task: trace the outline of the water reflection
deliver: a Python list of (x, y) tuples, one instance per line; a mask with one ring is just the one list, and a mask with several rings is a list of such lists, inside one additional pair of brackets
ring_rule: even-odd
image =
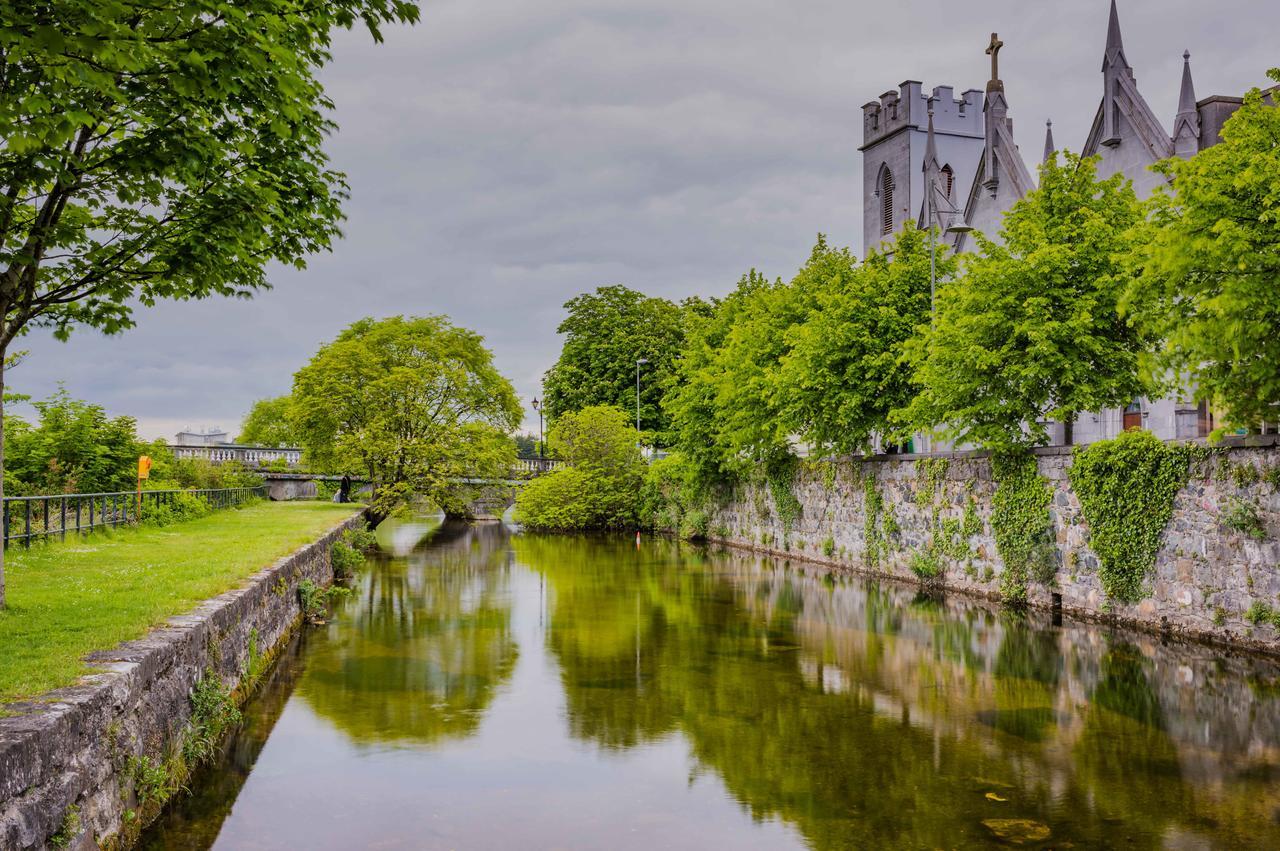
[[(247, 784), (207, 782), (166, 817), (170, 832), (153, 833), (152, 847), (278, 847), (683, 847), (948, 848), (1021, 843), (1026, 847), (1280, 847), (1280, 670), (1270, 662), (1128, 633), (999, 610), (952, 597), (661, 541), (636, 546), (621, 539), (511, 536), (500, 524), (444, 527), (410, 556), (372, 563), (332, 624), (307, 636), (291, 700)], [(243, 779), (244, 758), (226, 768)]]
[(308, 648), (308, 663), (297, 692), (311, 708), (357, 742), (433, 743), (446, 738), (463, 738), (476, 730), (498, 687), (508, 680), (519, 656), (511, 627), (508, 552), (500, 535), (488, 534), (493, 529), (449, 522), (436, 531), (428, 556), (424, 550), (406, 559), (391, 560), (361, 574), (354, 589), (353, 600)]

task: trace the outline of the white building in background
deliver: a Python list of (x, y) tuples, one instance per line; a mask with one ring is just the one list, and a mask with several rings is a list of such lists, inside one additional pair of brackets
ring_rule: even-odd
[(294, 447), (274, 447), (240, 444), (230, 441), (228, 433), (219, 429), (212, 429), (199, 431), (188, 429), (178, 433), (173, 444), (168, 445), (176, 458), (205, 460), (213, 463), (238, 462), (247, 466), (257, 466), (275, 463), (282, 460), (290, 467), (299, 466), (302, 456), (302, 449)]
[[(1014, 139), (1013, 124), (998, 67), (999, 39), (993, 34), (987, 53), (992, 56), (992, 74), (984, 90), (968, 89), (957, 99), (951, 86), (938, 86), (926, 97), (919, 82), (909, 80), (863, 106), (864, 256), (885, 242), (908, 220), (926, 226), (930, 218), (926, 190), (932, 180), (937, 189), (932, 224), (942, 230), (956, 214), (991, 238), (997, 238), (1002, 215), (1036, 185)], [(1099, 177), (1120, 173), (1131, 180), (1139, 197), (1148, 197), (1166, 178), (1150, 170), (1151, 165), (1170, 156), (1189, 157), (1219, 141), (1222, 125), (1242, 103), (1241, 97), (1217, 96), (1196, 100), (1188, 53), (1184, 52), (1180, 96), (1170, 134), (1138, 90), (1136, 77), (1124, 51), (1116, 4), (1112, 0), (1102, 61), (1103, 95), (1081, 153), (1099, 156)], [(1180, 398), (1134, 399), (1128, 407), (1081, 413), (1070, 430), (1058, 422), (1049, 427), (1053, 444), (1082, 444), (1113, 437), (1129, 427), (1145, 427), (1163, 439), (1204, 437), (1214, 428), (1212, 412), (1189, 393)], [(959, 253), (972, 249), (973, 240), (964, 233), (944, 236)], [(913, 447), (919, 451), (953, 448), (919, 435)], [(1055, 151), (1050, 124), (1045, 131), (1044, 159)]]

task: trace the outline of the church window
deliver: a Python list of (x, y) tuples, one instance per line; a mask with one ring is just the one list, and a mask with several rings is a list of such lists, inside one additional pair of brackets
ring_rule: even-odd
[(941, 172), (941, 179), (942, 187), (945, 197), (951, 199), (954, 185), (954, 173), (951, 166), (948, 164), (942, 167)]
[(886, 166), (881, 169), (881, 178), (880, 195), (882, 214), (882, 234), (887, 235), (894, 231), (894, 179), (892, 173)]

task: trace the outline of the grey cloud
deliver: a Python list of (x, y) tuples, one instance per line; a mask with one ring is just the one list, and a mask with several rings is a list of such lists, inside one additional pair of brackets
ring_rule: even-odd
[[(442, 313), (486, 335), (501, 367), (526, 399), (539, 392), (539, 377), (557, 355), (562, 302), (600, 284), (621, 283), (668, 297), (724, 294), (748, 267), (785, 277), (803, 263), (817, 231), (857, 248), (861, 231), (861, 105), (908, 78), (965, 89), (983, 87), (990, 66), (983, 50), (993, 29), (1006, 41), (1000, 62), (1018, 138), (1029, 161), (1034, 163), (1050, 116), (1060, 145), (1079, 147), (1097, 106), (1108, 0), (1067, 3), (1021, 0), (866, 2), (731, 0), (427, 0), (419, 27), (388, 30), (386, 44), (372, 45), (366, 33), (340, 33), (325, 78), (340, 128), (327, 146), (336, 167), (347, 172), (352, 191), (343, 241), (304, 270), (272, 269), (273, 290), (248, 301), (166, 304), (139, 314), (139, 328), (117, 339), (81, 332), (64, 346), (37, 334), (26, 341), (33, 357), (11, 376), (18, 389), (41, 397), (63, 378), (73, 393), (139, 417), (148, 434), (168, 434), (176, 424), (235, 426), (253, 399), (287, 391), (293, 371), (342, 327), (362, 315)], [(1191, 48), (1198, 94), (1235, 93), (1264, 81), (1265, 68), (1277, 64), (1261, 0), (1227, 0), (1211, 5), (1184, 0), (1120, 0), (1126, 50), (1155, 112), (1171, 125), (1184, 47)]]

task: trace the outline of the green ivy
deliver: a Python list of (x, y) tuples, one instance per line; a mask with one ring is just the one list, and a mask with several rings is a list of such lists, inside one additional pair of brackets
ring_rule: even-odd
[(795, 459), (789, 455), (779, 460), (770, 462), (766, 470), (767, 482), (780, 520), (785, 532), (790, 532), (801, 515), (802, 507), (792, 490), (796, 469)]
[(960, 518), (946, 518), (941, 520), (935, 533), (935, 540), (937, 548), (943, 555), (956, 560), (963, 560), (969, 556), (968, 536), (964, 534), (964, 528)]
[(882, 535), (879, 522), (884, 503), (874, 473), (865, 476), (863, 481), (864, 501), (864, 556), (867, 566), (873, 568), (878, 566), (883, 545)]
[(917, 504), (932, 504), (949, 470), (950, 460), (946, 458), (919, 459), (916, 463), (917, 483), (916, 498)]
[[(1039, 474), (1034, 456), (1028, 453), (1003, 453), (992, 456), (992, 467), (997, 486), (993, 500), (991, 527), (1004, 567), (1001, 579), (1001, 594), (1007, 602), (1018, 604), (1026, 601), (1028, 580), (1033, 564), (1045, 563), (1052, 566), (1052, 520), (1049, 509), (1052, 494), (1047, 482)], [(1037, 570), (1037, 575), (1043, 575), (1043, 570)]]
[(1101, 582), (1108, 596), (1120, 601), (1133, 602), (1142, 598), (1145, 579), (1154, 566), (1166, 527), (1172, 515), (1175, 497), (1187, 480), (1191, 454), (1185, 446), (1167, 445), (1148, 431), (1126, 431), (1116, 438), (1077, 448), (1069, 475), (1090, 530), (1090, 546), (1099, 557)]
[(1269, 467), (1263, 476), (1274, 492), (1280, 492), (1280, 463)]
[(981, 533), (982, 529), (982, 522), (977, 510), (977, 503), (975, 498), (971, 494), (966, 503), (964, 511), (962, 527), (962, 533), (966, 539)]

